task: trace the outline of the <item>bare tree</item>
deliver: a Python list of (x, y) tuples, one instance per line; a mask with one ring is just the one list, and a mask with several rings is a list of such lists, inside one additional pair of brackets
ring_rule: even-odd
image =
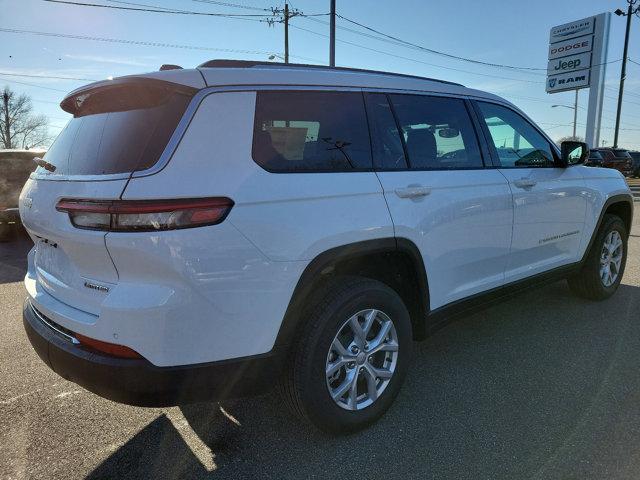
[(582, 137), (569, 135), (560, 138), (556, 141), (557, 145), (559, 145), (564, 141), (571, 141), (584, 142), (584, 140)]
[(48, 128), (49, 119), (44, 115), (34, 113), (30, 97), (25, 94), (17, 94), (8, 87), (5, 87), (2, 96), (0, 118), (0, 148), (10, 149), (11, 148), (27, 148), (47, 145), (52, 140)]

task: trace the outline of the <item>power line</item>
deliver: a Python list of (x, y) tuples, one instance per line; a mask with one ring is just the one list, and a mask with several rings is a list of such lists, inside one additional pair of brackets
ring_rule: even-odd
[(20, 34), (27, 34), (51, 37), (67, 38), (81, 40), (99, 41), (103, 42), (156, 47), (195, 50), (214, 51), (232, 53), (238, 53), (260, 55), (266, 55), (274, 53), (273, 51), (246, 50), (187, 45), (135, 40), (110, 38), (68, 34), (14, 29), (0, 28), (0, 32)]
[(3, 79), (3, 82), (6, 82), (18, 84), (34, 87), (50, 90), (64, 93), (68, 93), (68, 91), (40, 85), (26, 82), (17, 81), (15, 80)]
[(136, 6), (153, 8), (158, 9), (160, 9), (168, 11), (180, 11), (177, 9), (168, 8), (154, 5), (145, 4), (141, 3), (131, 2), (120, 0), (105, 0), (111, 3), (115, 3), (120, 4)]
[(54, 76), (31, 74), (21, 74), (5, 72), (0, 72), (0, 76), (11, 76), (31, 78), (57, 79), (58, 80), (67, 80), (90, 81), (100, 81), (96, 79), (74, 77), (58, 76)]
[(43, 103), (50, 104), (59, 105), (59, 102), (50, 101), (38, 99), (33, 99), (32, 97), (31, 101), (34, 102), (39, 103)]
[(77, 6), (91, 7), (113, 9), (120, 10), (135, 11), (153, 13), (175, 14), (184, 15), (197, 15), (217, 17), (270, 17), (270, 14), (236, 14), (224, 13), (202, 12), (183, 10), (168, 10), (163, 7), (141, 8), (121, 6), (76, 2), (67, 0), (42, 0), (46, 2), (54, 3)]
[[(534, 84), (543, 84), (546, 82), (529, 80), (518, 78), (501, 76), (470, 71), (462, 69), (435, 64), (404, 56), (389, 52), (366, 46), (353, 42), (341, 39), (336, 39), (337, 42), (354, 46), (359, 48), (400, 59), (438, 68), (476, 75), (486, 77), (502, 79)], [(295, 25), (291, 24), (290, 27), (316, 35), (328, 38), (328, 35), (324, 34)]]
[(373, 28), (350, 19), (336, 13), (336, 16), (348, 22), (387, 38), (406, 45), (434, 54), (461, 61), (488, 66), (511, 69), (515, 70), (546, 71), (546, 68), (526, 67), (495, 63), (482, 61), (456, 55), (428, 48), (402, 39), (382, 32)]
[(217, 1), (211, 0), (192, 0), (192, 1), (201, 3), (212, 4), (223, 6), (233, 7), (243, 9), (259, 11), (266, 11), (270, 12), (272, 10), (265, 8), (254, 6), (244, 5), (226, 2)]

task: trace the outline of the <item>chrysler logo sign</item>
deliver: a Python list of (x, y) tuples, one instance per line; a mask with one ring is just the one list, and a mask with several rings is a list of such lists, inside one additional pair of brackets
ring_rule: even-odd
[(549, 43), (554, 43), (581, 36), (592, 34), (594, 31), (595, 17), (591, 17), (580, 20), (553, 27), (550, 32)]

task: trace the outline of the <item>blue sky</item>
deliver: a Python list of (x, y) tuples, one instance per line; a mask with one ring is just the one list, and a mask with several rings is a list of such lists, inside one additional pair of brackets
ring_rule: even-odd
[[(163, 63), (174, 63), (190, 68), (212, 58), (229, 58), (267, 60), (270, 53), (283, 54), (283, 26), (250, 20), (184, 15), (176, 15), (63, 5), (36, 0), (0, 0), (0, 28), (199, 47), (195, 49), (76, 39), (0, 31), (0, 83), (33, 97), (35, 110), (48, 115), (56, 132), (64, 125), (69, 116), (57, 106), (65, 93), (89, 81), (9, 76), (5, 73), (98, 79), (155, 70)], [(391, 1), (337, 0), (337, 13), (391, 35), (434, 49), (487, 62), (542, 68), (546, 68), (548, 33), (552, 26), (618, 8), (626, 9), (626, 0), (538, 1), (476, 0), (440, 1)], [(549, 95), (544, 92), (544, 71), (525, 72), (483, 66), (450, 59), (381, 41), (340, 28), (365, 31), (338, 18), (336, 65), (400, 72), (446, 79), (501, 95), (520, 106), (554, 138), (571, 134), (573, 113), (569, 108), (551, 108), (552, 103), (573, 105), (573, 92)], [(328, 17), (292, 18), (290, 33), (291, 61), (306, 63), (328, 63)], [(624, 147), (640, 149), (640, 66), (629, 62), (619, 144)], [(127, 2), (169, 8), (206, 12), (258, 14), (262, 11), (208, 3), (203, 0), (86, 0), (91, 3), (126, 7)], [(612, 145), (620, 62), (607, 65), (607, 82), (601, 138), (608, 145)], [(612, 15), (609, 60), (622, 59), (625, 19)], [(306, 14), (327, 13), (330, 1), (294, 0), (293, 6)], [(630, 58), (640, 63), (640, 18), (634, 16), (629, 53)], [(229, 3), (261, 8), (282, 7), (283, 0), (229, 0)], [(579, 99), (578, 134), (584, 136), (588, 90), (582, 90)]]

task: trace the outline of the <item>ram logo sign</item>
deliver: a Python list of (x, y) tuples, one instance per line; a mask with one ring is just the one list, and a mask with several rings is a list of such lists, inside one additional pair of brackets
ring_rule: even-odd
[(547, 93), (552, 93), (579, 88), (583, 88), (589, 85), (590, 74), (590, 70), (583, 70), (581, 71), (568, 73), (548, 78), (546, 89)]

